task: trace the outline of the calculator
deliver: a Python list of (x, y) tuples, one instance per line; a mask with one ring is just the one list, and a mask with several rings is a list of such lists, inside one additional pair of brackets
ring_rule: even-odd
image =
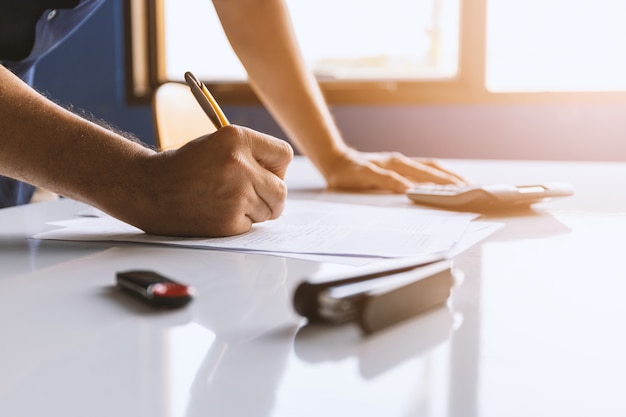
[(452, 210), (481, 212), (527, 208), (533, 204), (549, 198), (570, 196), (574, 194), (574, 189), (571, 184), (563, 182), (554, 182), (545, 184), (529, 185), (494, 184), (482, 185), (417, 185), (407, 191), (407, 196), (414, 202), (418, 204), (438, 207)]

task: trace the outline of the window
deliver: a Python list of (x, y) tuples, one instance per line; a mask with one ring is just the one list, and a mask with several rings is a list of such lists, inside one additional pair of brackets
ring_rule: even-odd
[[(379, 0), (286, 0), (306, 61), (316, 75), (330, 104), (356, 104), (485, 103), (590, 100), (626, 100), (626, 26), (619, 20), (626, 10), (621, 0)], [(249, 103), (257, 101), (246, 83), (245, 72), (234, 55), (223, 33), (210, 0), (126, 0), (127, 22), (129, 37), (128, 65), (129, 95), (134, 98), (149, 99), (155, 87), (167, 81), (181, 81), (185, 71), (192, 70), (209, 85), (219, 100), (225, 103)]]
[[(428, 94), (427, 86), (444, 89), (459, 82), (462, 72), (459, 58), (460, 0), (398, 0), (374, 1), (352, 0), (320, 0), (313, 2), (297, 0), (286, 0), (305, 59), (318, 78), (329, 102), (344, 103), (412, 102), (416, 87), (419, 95)], [(131, 48), (128, 53), (130, 89), (131, 97), (149, 97), (155, 86), (168, 81), (182, 81), (184, 72), (190, 69), (211, 86), (215, 95), (223, 102), (250, 101), (254, 98), (246, 83), (245, 73), (231, 49), (222, 30), (210, 0), (126, 0), (127, 22)], [(202, 39), (205, 45), (188, 41)], [(199, 49), (211, 53), (198, 53)]]
[[(458, 0), (385, 0), (384, 4), (377, 1), (349, 0), (318, 0), (314, 1), (287, 0), (296, 33), (306, 60), (320, 80), (365, 80), (446, 79), (456, 76), (458, 61)], [(202, 79), (218, 81), (245, 81), (246, 75), (228, 44), (210, 2), (206, 0), (186, 0), (182, 8), (180, 0), (164, 0), (164, 51), (166, 62), (166, 78), (183, 80), (181, 76), (190, 66)], [(190, 43), (189, 39), (210, 40), (204, 44)], [(189, 17), (189, 8), (195, 13)], [(198, 50), (211, 51), (198, 54)]]
[(626, 26), (624, 20), (626, 13), (626, 3), (621, 0), (489, 0), (487, 38), (486, 85), (491, 92), (528, 92), (607, 91), (626, 90)]

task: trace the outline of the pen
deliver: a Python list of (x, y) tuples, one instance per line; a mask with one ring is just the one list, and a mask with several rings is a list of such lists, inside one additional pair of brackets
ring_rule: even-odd
[(228, 120), (218, 104), (203, 82), (198, 79), (190, 72), (186, 72), (184, 76), (186, 81), (190, 88), (194, 96), (202, 108), (214, 125), (218, 128), (230, 125)]

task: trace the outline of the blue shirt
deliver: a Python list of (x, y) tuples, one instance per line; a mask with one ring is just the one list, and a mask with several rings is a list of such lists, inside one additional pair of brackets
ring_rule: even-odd
[[(105, 0), (2, 0), (0, 4), (0, 63), (26, 82), (32, 85), (35, 65), (44, 56), (53, 49), (80, 26)], [(33, 195), (34, 187), (12, 179), (0, 176), (0, 208), (28, 203)]]

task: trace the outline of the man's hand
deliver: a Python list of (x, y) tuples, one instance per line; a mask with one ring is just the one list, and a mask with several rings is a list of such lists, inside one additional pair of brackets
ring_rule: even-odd
[(413, 159), (396, 152), (390, 152), (368, 153), (349, 150), (331, 165), (331, 169), (324, 173), (329, 187), (333, 189), (358, 191), (363, 190), (384, 190), (399, 193), (405, 192), (414, 183), (459, 184), (467, 183), (462, 177), (442, 167), (437, 161), (430, 159)]
[(293, 151), (290, 145), (283, 141), (250, 129), (231, 125), (220, 129), (213, 134), (196, 139), (179, 149), (154, 154), (147, 159), (144, 181), (151, 183), (147, 187), (137, 190), (140, 194), (137, 200), (143, 202), (137, 206), (142, 207), (145, 213), (137, 212), (133, 217), (126, 220), (151, 234), (187, 236), (225, 236), (243, 233), (249, 230), (252, 224), (278, 218), (283, 211), (287, 192), (284, 178), (286, 170), (293, 157)]

